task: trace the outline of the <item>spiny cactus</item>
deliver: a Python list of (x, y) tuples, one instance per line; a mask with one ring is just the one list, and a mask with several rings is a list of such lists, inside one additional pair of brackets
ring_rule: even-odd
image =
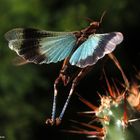
[(99, 93), (100, 99), (100, 106), (98, 107), (94, 106), (94, 105), (83, 98), (79, 96), (80, 100), (90, 108), (93, 110), (89, 112), (84, 112), (81, 114), (88, 115), (92, 115), (92, 116), (91, 120), (87, 123), (80, 122), (76, 121), (72, 121), (81, 127), (77, 128), (76, 126), (76, 130), (70, 130), (69, 132), (81, 134), (86, 134), (88, 137), (93, 138), (97, 138), (103, 140), (138, 140), (140, 136), (140, 123), (139, 119), (140, 115), (140, 92), (138, 83), (134, 82), (128, 82), (128, 81), (120, 65), (117, 60), (114, 56), (111, 56), (112, 59), (121, 72), (125, 83), (123, 86), (123, 89), (119, 89), (116, 85), (115, 82), (112, 86), (109, 82), (105, 74), (105, 78), (108, 89), (107, 90), (107, 95), (101, 96)]

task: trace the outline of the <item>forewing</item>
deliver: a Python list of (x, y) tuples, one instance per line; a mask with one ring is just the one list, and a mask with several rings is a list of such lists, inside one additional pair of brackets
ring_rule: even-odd
[(32, 28), (16, 28), (14, 29), (13, 29), (9, 31), (5, 34), (5, 38), (9, 41), (17, 39), (38, 39), (46, 37), (51, 37), (56, 36), (69, 34), (71, 32), (59, 32), (49, 31), (43, 30)]
[(120, 44), (122, 42), (123, 38), (123, 37), (122, 33), (118, 32), (111, 32), (113, 33), (98, 34), (90, 35), (88, 39), (78, 47), (76, 51), (73, 54), (70, 59), (70, 63), (71, 65), (75, 65), (81, 68), (83, 68), (87, 66), (93, 65), (106, 54), (111, 53), (116, 47), (116, 45)]
[(18, 29), (14, 29), (6, 33), (5, 38), (9, 41), (9, 45), (10, 49), (14, 50), (18, 55), (22, 57), (26, 60), (30, 62), (39, 63), (50, 63), (54, 62), (55, 63), (64, 59), (69, 56), (69, 55), (74, 47), (75, 47), (76, 39), (76, 38), (72, 33), (68, 32), (54, 32), (41, 30), (28, 28), (29, 29), (25, 29), (19, 28)]

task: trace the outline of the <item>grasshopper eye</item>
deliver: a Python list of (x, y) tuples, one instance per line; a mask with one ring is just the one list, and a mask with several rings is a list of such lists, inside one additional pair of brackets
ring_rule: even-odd
[(90, 25), (91, 26), (95, 27), (93, 28), (98, 28), (100, 24), (99, 22), (93, 21), (95, 22), (91, 22)]

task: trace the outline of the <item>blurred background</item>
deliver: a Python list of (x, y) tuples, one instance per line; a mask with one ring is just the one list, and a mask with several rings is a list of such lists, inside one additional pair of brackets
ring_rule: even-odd
[[(121, 31), (124, 35), (124, 40), (122, 44), (118, 46), (114, 52), (129, 80), (135, 75), (135, 69), (139, 70), (140, 66), (140, 48), (139, 44), (140, 20), (139, 0), (116, 0), (118, 1), (110, 0), (73, 0), (69, 1), (61, 0), (0, 0), (0, 136), (5, 136), (5, 139), (10, 140), (43, 140), (47, 139), (54, 140), (52, 139), (79, 140), (85, 140), (85, 137), (61, 132), (60, 129), (66, 129), (72, 124), (68, 121), (72, 119), (77, 119), (77, 112), (85, 110), (86, 108), (78, 99), (76, 95), (73, 95), (63, 120), (62, 124), (58, 127), (49, 127), (45, 125), (45, 120), (51, 115), (51, 111), (53, 94), (53, 83), (56, 77), (58, 76), (62, 63), (46, 65), (41, 65), (29, 64), (21, 66), (17, 66), (13, 65), (13, 60), (17, 55), (12, 51), (8, 47), (7, 41), (5, 40), (4, 35), (9, 29), (20, 27), (31, 27), (48, 30), (57, 31), (73, 31), (83, 29), (90, 23), (83, 18), (87, 17), (95, 20), (99, 20), (104, 10), (108, 11), (103, 20), (101, 28), (99, 32), (103, 33), (104, 32)], [(120, 73), (110, 59), (107, 56), (101, 60), (94, 66), (92, 71), (82, 79), (77, 88), (76, 92), (85, 98), (98, 105), (99, 99), (96, 91), (102, 91), (102, 87), (107, 86), (102, 84), (103, 79), (101, 74), (104, 66), (108, 76), (122, 80)], [(67, 95), (68, 89), (66, 88), (60, 87), (60, 91), (58, 99), (57, 114), (59, 112)]]

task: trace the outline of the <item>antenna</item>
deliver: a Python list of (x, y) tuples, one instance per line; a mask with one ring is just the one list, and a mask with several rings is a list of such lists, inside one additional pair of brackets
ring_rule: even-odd
[(102, 23), (102, 21), (107, 11), (106, 10), (102, 13), (99, 23)]

